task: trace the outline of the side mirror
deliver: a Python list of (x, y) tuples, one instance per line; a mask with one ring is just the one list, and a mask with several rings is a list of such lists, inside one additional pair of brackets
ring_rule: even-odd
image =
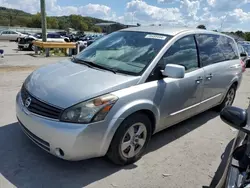
[(223, 121), (229, 125), (235, 128), (248, 134), (250, 134), (250, 129), (247, 127), (246, 127), (248, 119), (248, 114), (246, 110), (239, 108), (231, 106), (228, 106), (223, 109), (220, 114), (220, 117), (222, 120)]
[(245, 52), (241, 52), (240, 55), (240, 57), (247, 57), (249, 55)]
[(162, 72), (163, 76), (169, 77), (172, 78), (184, 78), (185, 72), (185, 67), (181, 65), (171, 64), (167, 64), (165, 67), (164, 71), (163, 69)]

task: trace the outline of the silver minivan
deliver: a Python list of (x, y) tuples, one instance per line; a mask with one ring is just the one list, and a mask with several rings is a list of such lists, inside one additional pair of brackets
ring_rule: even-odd
[(129, 28), (112, 33), (95, 42), (72, 59), (68, 59), (58, 63), (42, 67), (28, 76), (16, 98), (16, 112), (18, 120), (23, 131), (32, 141), (46, 151), (60, 158), (67, 160), (80, 160), (107, 155), (115, 164), (125, 165), (134, 162), (140, 158), (145, 150), (152, 135), (175, 124), (213, 107), (220, 109), (233, 103), (237, 89), (242, 81), (242, 66), (236, 42), (230, 36), (205, 30), (182, 28), (172, 28), (160, 26), (156, 27), (139, 27)]

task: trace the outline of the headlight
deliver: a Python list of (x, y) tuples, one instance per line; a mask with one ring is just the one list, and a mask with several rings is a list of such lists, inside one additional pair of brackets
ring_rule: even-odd
[(60, 120), (63, 121), (75, 123), (87, 123), (100, 121), (104, 119), (112, 107), (118, 99), (119, 98), (115, 96), (110, 94), (106, 94), (108, 95), (101, 96), (82, 103), (76, 105), (65, 110), (61, 116)]

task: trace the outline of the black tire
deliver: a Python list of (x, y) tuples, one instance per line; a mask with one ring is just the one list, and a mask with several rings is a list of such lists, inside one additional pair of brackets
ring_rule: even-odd
[(250, 60), (247, 60), (246, 63), (246, 68), (249, 68), (250, 66)]
[(33, 44), (31, 43), (28, 48), (28, 50), (33, 51), (33, 50), (32, 47), (33, 49)]
[[(229, 89), (223, 101), (220, 105), (216, 106), (216, 108), (215, 108), (217, 112), (219, 112), (224, 108), (227, 106), (231, 106), (233, 104), (236, 94), (237, 87), (236, 84), (233, 84)], [(232, 90), (234, 94), (230, 103), (229, 105), (228, 102), (228, 96)]]
[[(135, 113), (124, 120), (116, 132), (113, 138), (108, 151), (107, 156), (112, 162), (118, 165), (127, 165), (133, 163), (141, 158), (150, 140), (152, 133), (152, 127), (150, 119), (144, 114), (142, 113)], [(141, 123), (145, 126), (147, 131), (146, 136), (145, 142), (143, 146), (136, 155), (130, 158), (126, 157), (122, 154), (121, 145), (124, 138), (127, 134), (127, 132), (132, 126), (136, 124), (137, 123)]]

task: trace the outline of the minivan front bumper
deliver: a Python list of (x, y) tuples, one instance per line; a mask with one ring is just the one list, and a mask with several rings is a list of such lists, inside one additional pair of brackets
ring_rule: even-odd
[(120, 123), (123, 119), (113, 119), (109, 122), (105, 121), (95, 123), (87, 124), (81, 124), (67, 123), (58, 121), (51, 119), (46, 118), (32, 113), (27, 110), (23, 105), (22, 100), (19, 92), (16, 98), (16, 112), (17, 118), (22, 129), (25, 134), (35, 143), (43, 149), (48, 152), (56, 156), (66, 160), (81, 160), (96, 157), (104, 156), (107, 151), (115, 130), (112, 130), (112, 125), (115, 123)]

